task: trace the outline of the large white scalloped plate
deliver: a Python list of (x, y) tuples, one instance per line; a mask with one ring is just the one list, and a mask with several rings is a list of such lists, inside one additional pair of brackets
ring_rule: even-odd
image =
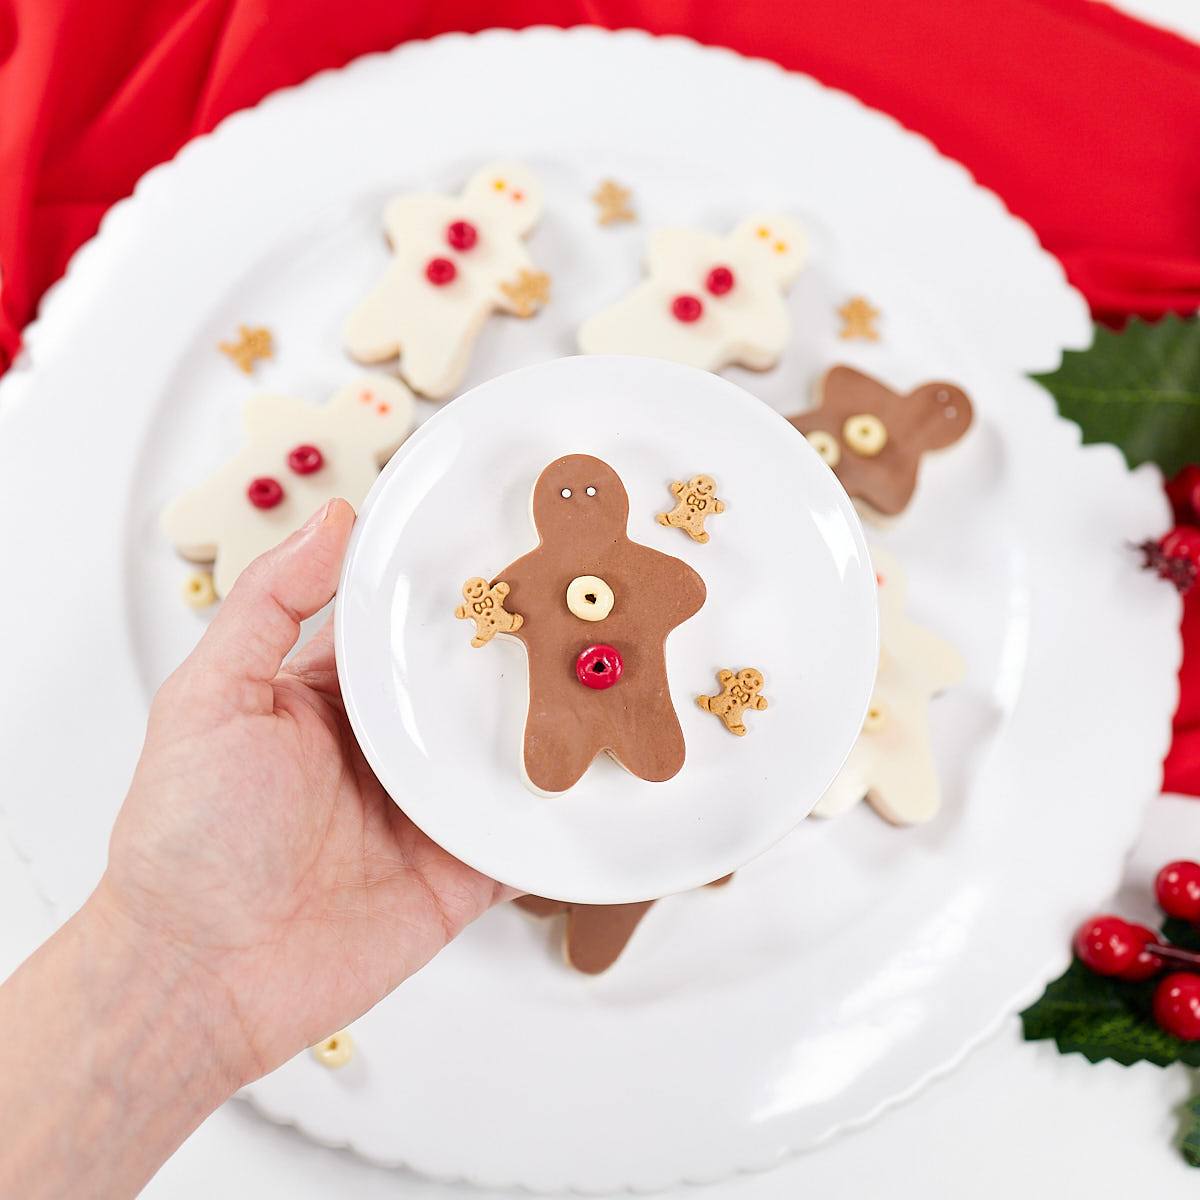
[[(955, 1063), (1064, 962), (1070, 925), (1111, 888), (1147, 797), (1156, 791), (1175, 695), (1178, 605), (1170, 590), (1134, 570), (1124, 543), (1163, 528), (1169, 516), (1153, 469), (1129, 473), (1113, 448), (1087, 448), (1022, 372), (1047, 368), (1089, 336), (1083, 306), (1028, 230), (922, 139), (811, 80), (675, 38), (542, 29), (439, 39), (370, 58), (265, 101), (149, 174), (78, 257), (27, 337), (28, 355), (0, 386), (0, 504), (6, 585), (0, 598), (5, 684), (0, 713), (3, 804), (43, 888), (64, 913), (80, 901), (102, 868), (107, 831), (137, 754), (150, 690), (196, 639), (201, 623), (177, 601), (183, 570), (156, 533), (157, 508), (236, 443), (236, 410), (253, 385), (322, 397), (348, 373), (336, 339), (341, 315), (383, 264), (378, 203), (398, 187), (457, 184), (475, 163), (499, 153), (526, 156), (547, 178), (548, 213), (531, 246), (555, 276), (555, 303), (535, 321), (492, 323), (466, 382), (570, 351), (577, 321), (633, 281), (647, 224), (676, 220), (722, 227), (749, 209), (783, 205), (810, 227), (814, 259), (791, 295), (797, 338), (776, 372), (735, 377), (783, 412), (798, 408), (818, 370), (841, 358), (906, 386), (931, 375), (952, 375), (972, 390), (980, 420), (964, 444), (928, 465), (916, 503), (883, 538), (909, 568), (913, 614), (964, 649), (969, 679), (934, 707), (935, 739), (946, 787), (945, 812), (922, 830), (894, 831), (866, 811), (802, 828), (722, 890), (674, 897), (656, 907), (613, 972), (589, 981), (560, 968), (547, 929), (510, 910), (495, 912), (356, 1026), (360, 1056), (345, 1072), (324, 1072), (304, 1055), (247, 1091), (265, 1113), (381, 1162), (404, 1162), (434, 1176), (551, 1189), (651, 1188), (761, 1167), (864, 1122)], [(280, 358), (247, 384), (212, 349), (240, 319), (268, 323), (279, 337)], [(606, 174), (634, 184), (644, 224), (599, 230), (586, 194)], [(833, 308), (852, 292), (883, 308), (885, 337), (877, 346), (838, 342)]]

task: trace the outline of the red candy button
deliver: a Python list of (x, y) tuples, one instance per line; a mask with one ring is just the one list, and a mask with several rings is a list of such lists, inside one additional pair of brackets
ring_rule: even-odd
[(710, 271), (706, 279), (706, 288), (712, 295), (717, 296), (725, 295), (733, 289), (735, 282), (734, 273), (727, 266), (717, 266)]
[(425, 270), (427, 280), (436, 286), (443, 286), (449, 284), (456, 278), (457, 269), (452, 261), (444, 258), (433, 258), (428, 263)]
[(702, 302), (695, 296), (685, 294), (676, 297), (672, 303), (672, 313), (677, 320), (686, 323), (692, 323), (699, 319), (703, 311)]
[(322, 453), (317, 447), (307, 444), (303, 444), (294, 448), (287, 457), (287, 462), (290, 469), (301, 476), (317, 472), (323, 465), (324, 461)]
[(577, 678), (585, 686), (592, 689), (601, 690), (611, 687), (620, 679), (623, 671), (623, 661), (619, 652), (611, 645), (599, 644), (587, 647), (578, 657), (575, 666)]
[(257, 509), (269, 509), (278, 505), (284, 499), (284, 490), (278, 481), (270, 477), (260, 477), (253, 480), (248, 487), (247, 492), (248, 499)]
[(447, 243), (454, 249), (460, 251), (469, 251), (475, 246), (478, 240), (478, 233), (476, 227), (468, 221), (458, 220), (449, 225), (446, 232)]

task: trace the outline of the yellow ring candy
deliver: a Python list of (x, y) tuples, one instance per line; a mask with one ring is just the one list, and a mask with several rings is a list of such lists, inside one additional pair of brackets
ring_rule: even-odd
[(354, 1051), (354, 1042), (347, 1030), (341, 1030), (312, 1048), (311, 1052), (316, 1061), (328, 1068), (335, 1069), (344, 1066), (352, 1059)]
[(806, 435), (810, 444), (831, 469), (836, 468), (840, 460), (841, 452), (837, 439), (827, 431), (815, 430)]
[(212, 575), (207, 572), (196, 572), (188, 577), (183, 588), (183, 596), (186, 603), (190, 606), (198, 609), (207, 607), (213, 604), (217, 600)]
[(888, 439), (887, 429), (880, 418), (870, 413), (852, 415), (846, 421), (843, 428), (843, 440), (852, 451), (864, 457), (874, 457), (884, 449)]
[(593, 622), (603, 621), (610, 613), (616, 601), (612, 590), (604, 580), (594, 576), (581, 576), (572, 580), (566, 591), (566, 604), (571, 613), (584, 621)]

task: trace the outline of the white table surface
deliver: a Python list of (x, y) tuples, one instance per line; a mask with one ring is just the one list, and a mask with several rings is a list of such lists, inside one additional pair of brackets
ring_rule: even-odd
[[(950, 1075), (862, 1131), (844, 1137), (816, 1152), (794, 1158), (773, 1172), (673, 1194), (676, 1200), (701, 1193), (711, 1200), (792, 1200), (802, 1194), (818, 1197), (897, 1195), (1009, 1200), (1022, 1189), (1042, 1196), (1052, 1180), (1071, 1184), (1074, 1194), (1174, 1197), (1197, 1193), (1200, 1172), (1186, 1167), (1173, 1146), (1180, 1106), (1199, 1082), (1183, 1067), (1091, 1065), (1078, 1056), (1060, 1057), (1050, 1044), (1022, 1044), (1016, 1017)], [(300, 1200), (331, 1197), (399, 1197), (403, 1200), (486, 1200), (490, 1193), (426, 1182), (409, 1173), (375, 1168), (345, 1153), (317, 1147), (290, 1130), (272, 1126), (240, 1102), (230, 1102), (210, 1118), (150, 1184), (144, 1195), (175, 1200), (257, 1200), (268, 1195)], [(1134, 918), (1152, 919), (1151, 883), (1156, 870), (1171, 857), (1200, 857), (1200, 799), (1161, 797), (1152, 803), (1143, 837), (1131, 857), (1124, 886), (1118, 898), (1097, 897), (1097, 910), (1112, 906)], [(0, 834), (0, 976), (4, 976), (51, 931), (52, 922), (8, 839)]]
[[(1179, 1127), (1179, 1108), (1200, 1082), (1200, 1073), (1140, 1065), (1089, 1064), (1079, 1056), (1060, 1057), (1049, 1043), (1023, 1044), (1016, 1017), (954, 1072), (869, 1127), (767, 1173), (674, 1194), (676, 1199), (701, 1194), (711, 1200), (790, 1200), (802, 1194), (819, 1197), (902, 1195), (1007, 1200), (1022, 1191), (1041, 1196), (1058, 1183), (1078, 1195), (1113, 1196), (1126, 1193), (1164, 1198), (1196, 1194), (1200, 1172), (1186, 1167), (1171, 1142)], [(262, 1198), (399, 1197), (405, 1200), (485, 1200), (506, 1195), (431, 1183), (409, 1173), (375, 1168), (345, 1153), (314, 1146), (293, 1131), (272, 1126), (242, 1104), (233, 1101), (214, 1114), (161, 1171), (143, 1194), (150, 1198), (256, 1200)], [(1200, 800), (1163, 796), (1151, 805), (1143, 837), (1131, 856), (1124, 886), (1118, 898), (1097, 897), (1097, 909), (1114, 907), (1134, 918), (1151, 919), (1150, 886), (1156, 869), (1171, 857), (1200, 857)], [(0, 833), (0, 978), (4, 977), (52, 931), (52, 921), (9, 841)], [(1119, 0), (1115, 7), (1186, 36), (1200, 39), (1200, 5), (1193, 0)]]

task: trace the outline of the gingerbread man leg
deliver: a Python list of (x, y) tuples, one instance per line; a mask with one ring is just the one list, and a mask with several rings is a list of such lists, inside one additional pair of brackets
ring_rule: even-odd
[(566, 957), (571, 966), (583, 973), (598, 974), (612, 965), (621, 954), (643, 917), (653, 905), (653, 900), (633, 903), (610, 905), (577, 905), (570, 908), (567, 915), (566, 938)]
[(417, 336), (416, 331), (407, 339), (400, 363), (400, 373), (416, 391), (435, 398), (442, 398), (453, 392), (460, 383), (469, 363), (472, 346), (489, 314), (491, 305), (479, 302), (473, 311), (463, 314), (444, 314), (444, 327), (434, 335)]
[(638, 700), (638, 712), (643, 713), (646, 727), (656, 730), (655, 738), (633, 737), (612, 746), (613, 756), (631, 773), (641, 779), (651, 782), (661, 782), (673, 778), (681, 768), (685, 759), (685, 742), (676, 712), (667, 693), (657, 699)]
[(581, 778), (603, 747), (598, 742), (584, 738), (580, 733), (587, 725), (564, 722), (560, 713), (538, 712), (531, 706), (525, 729), (523, 759), (526, 778), (537, 791), (552, 795), (566, 791)]
[(379, 363), (395, 357), (401, 350), (396, 313), (401, 302), (402, 290), (386, 277), (358, 307), (353, 310), (344, 327), (343, 336), (345, 347), (352, 357), (363, 363)]

